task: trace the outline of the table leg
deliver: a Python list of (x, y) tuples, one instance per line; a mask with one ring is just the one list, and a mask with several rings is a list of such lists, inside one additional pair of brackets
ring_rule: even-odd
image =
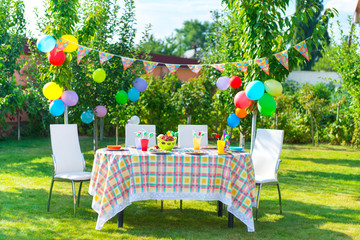
[(229, 228), (233, 228), (234, 224), (234, 215), (233, 214), (229, 212), (228, 215), (228, 226)]
[(217, 206), (218, 210), (217, 208), (218, 212), (218, 217), (222, 217), (223, 215), (223, 203), (221, 201), (217, 201)]
[(122, 211), (118, 213), (118, 228), (122, 228), (123, 226), (124, 214), (124, 210), (122, 210)]

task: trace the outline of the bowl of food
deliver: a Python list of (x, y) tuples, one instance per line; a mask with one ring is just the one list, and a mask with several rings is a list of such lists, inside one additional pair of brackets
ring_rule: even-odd
[(107, 145), (107, 148), (110, 150), (120, 150), (121, 148), (121, 146), (119, 145)]
[(161, 150), (171, 151), (174, 147), (176, 143), (177, 137), (176, 137), (169, 135), (165, 134), (160, 134), (157, 138), (157, 144)]

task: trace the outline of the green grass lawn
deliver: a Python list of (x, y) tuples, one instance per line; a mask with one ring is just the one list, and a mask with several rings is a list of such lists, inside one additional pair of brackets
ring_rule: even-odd
[[(347, 147), (322, 145), (316, 148), (306, 145), (284, 145), (282, 153), (282, 163), (280, 167), (279, 178), (283, 201), (283, 214), (279, 215), (279, 207), (276, 186), (263, 186), (260, 204), (259, 219), (255, 224), (256, 233), (248, 233), (245, 225), (236, 218), (234, 229), (227, 229), (227, 215), (218, 218), (216, 212), (216, 202), (190, 201), (183, 201), (183, 213), (179, 209), (179, 202), (164, 201), (164, 211), (160, 212), (160, 203), (153, 200), (134, 203), (125, 210), (124, 228), (118, 230), (115, 218), (107, 222), (101, 231), (95, 231), (97, 215), (91, 208), (92, 197), (87, 193), (89, 182), (83, 185), (81, 203), (75, 218), (73, 214), (71, 183), (55, 182), (50, 211), (46, 212), (48, 193), (53, 170), (50, 141), (44, 138), (28, 139), (20, 141), (10, 140), (0, 143), (0, 239), (164, 239), (318, 239), (360, 239), (360, 151)], [(85, 155), (88, 171), (91, 171), (93, 157), (92, 138), (81, 138), (81, 147)], [(100, 147), (115, 143), (113, 139), (106, 139), (100, 143)]]

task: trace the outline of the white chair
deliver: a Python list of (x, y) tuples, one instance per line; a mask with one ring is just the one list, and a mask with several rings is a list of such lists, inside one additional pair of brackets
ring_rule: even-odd
[(206, 125), (178, 125), (178, 131), (179, 135), (178, 140), (178, 146), (182, 148), (189, 148), (193, 147), (193, 131), (198, 132), (205, 132), (205, 136), (203, 136), (201, 142), (200, 146), (208, 146), (208, 126)]
[(49, 195), (47, 211), (49, 211), (52, 192), (54, 181), (68, 182), (72, 182), (72, 189), (74, 201), (74, 214), (76, 217), (76, 205), (75, 182), (80, 182), (79, 190), (78, 195), (78, 206), (80, 203), (80, 198), (82, 183), (84, 181), (89, 181), (91, 177), (91, 172), (85, 172), (85, 162), (84, 155), (81, 153), (78, 135), (77, 124), (50, 124), (50, 129), (52, 152), (53, 152), (52, 157), (54, 165), (54, 174), (51, 183), (50, 191)]
[(277, 176), (278, 171), (280, 163), (281, 162), (280, 157), (283, 142), (284, 130), (257, 129), (257, 132), (254, 145), (251, 154), (254, 167), (255, 175), (255, 182), (258, 187), (257, 199), (256, 206), (256, 220), (257, 220), (259, 204), (260, 193), (262, 185), (267, 184), (276, 184), (278, 189), (280, 209), (280, 214), (282, 214), (281, 196), (279, 184)]
[(154, 133), (154, 137), (150, 138), (149, 142), (148, 147), (152, 147), (156, 145), (156, 126), (154, 125), (141, 125), (131, 124), (127, 124), (125, 127), (125, 145), (126, 147), (135, 146), (135, 144), (136, 132), (141, 131), (147, 131), (148, 133), (152, 132)]

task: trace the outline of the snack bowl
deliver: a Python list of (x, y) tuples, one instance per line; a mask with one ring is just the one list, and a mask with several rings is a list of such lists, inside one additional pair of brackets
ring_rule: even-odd
[(121, 146), (119, 145), (107, 145), (107, 148), (111, 150), (120, 150), (121, 148)]
[(171, 151), (174, 147), (176, 143), (177, 137), (172, 137), (175, 139), (172, 141), (166, 141), (162, 139), (161, 140), (161, 135), (157, 137), (157, 144), (161, 150)]

